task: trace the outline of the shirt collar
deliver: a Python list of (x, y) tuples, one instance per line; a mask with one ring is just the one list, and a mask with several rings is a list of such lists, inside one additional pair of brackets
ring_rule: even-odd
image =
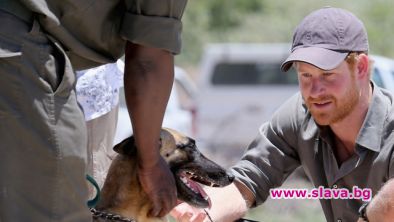
[(356, 143), (361, 146), (376, 152), (380, 152), (384, 125), (389, 109), (387, 98), (383, 94), (380, 88), (378, 87), (371, 81), (371, 86), (372, 84), (373, 90), (372, 99), (365, 119), (356, 140)]

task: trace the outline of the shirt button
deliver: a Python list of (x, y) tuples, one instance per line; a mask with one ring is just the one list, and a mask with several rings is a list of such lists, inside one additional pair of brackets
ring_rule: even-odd
[[(338, 187), (335, 183), (332, 187), (333, 189), (337, 189)], [(341, 222), (339, 220), (341, 219), (338, 219), (338, 222)]]

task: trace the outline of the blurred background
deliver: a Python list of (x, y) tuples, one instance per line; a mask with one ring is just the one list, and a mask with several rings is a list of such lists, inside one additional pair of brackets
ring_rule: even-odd
[(394, 2), (389, 0), (376, 0), (372, 1), (366, 0), (332, 1), (322, 0), (279, 0), (281, 1), (270, 0), (189, 0), (183, 19), (183, 47), (181, 55), (177, 56), (177, 63), (192, 69), (197, 66), (201, 58), (202, 53), (205, 44), (213, 42), (253, 42), (257, 43), (266, 42), (270, 43), (277, 42), (291, 42), (293, 31), (302, 18), (312, 11), (325, 6), (341, 7), (352, 12), (364, 22), (368, 32), (371, 52), (390, 57), (394, 57), (394, 44), (391, 44), (394, 34), (392, 30), (394, 26)]
[[(279, 66), (289, 54), (293, 31), (302, 18), (312, 11), (325, 6), (339, 7), (351, 11), (364, 22), (369, 36), (370, 50), (375, 65), (372, 78), (377, 84), (394, 92), (394, 31), (394, 1), (384, 0), (358, 0), (338, 1), (304, 0), (189, 0), (183, 19), (182, 52), (176, 58), (175, 82), (165, 118), (164, 125), (181, 131), (195, 138), (198, 146), (205, 155), (228, 168), (241, 158), (243, 152), (256, 134), (261, 123), (269, 119), (273, 112), (288, 98), (298, 90), (297, 80), (295, 72), (280, 73)], [(266, 222), (282, 222), (286, 221), (305, 222), (323, 222), (325, 219), (318, 200), (276, 200), (268, 199), (263, 205), (251, 210), (245, 218)], [(300, 169), (299, 169), (286, 180), (282, 187), (290, 188), (313, 188)], [(125, 127), (122, 115), (128, 118), (127, 110), (121, 104), (118, 127)]]

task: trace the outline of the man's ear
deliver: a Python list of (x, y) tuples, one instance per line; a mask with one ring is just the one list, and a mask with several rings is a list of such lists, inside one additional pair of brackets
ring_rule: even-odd
[(128, 156), (133, 155), (136, 151), (136, 149), (135, 140), (133, 136), (132, 136), (125, 139), (121, 142), (114, 146), (113, 150), (118, 153), (124, 155)]
[(369, 79), (369, 68), (370, 70), (369, 63), (369, 59), (368, 55), (362, 53), (358, 55), (357, 68), (358, 76), (362, 78), (366, 78), (365, 77)]

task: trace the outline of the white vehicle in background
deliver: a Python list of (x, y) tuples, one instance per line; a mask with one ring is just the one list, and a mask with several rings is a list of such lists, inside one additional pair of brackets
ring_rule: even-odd
[[(207, 149), (220, 152), (224, 155), (235, 156), (239, 157), (241, 153), (256, 135), (259, 127), (263, 122), (268, 120), (276, 109), (291, 96), (299, 90), (297, 76), (293, 68), (286, 73), (281, 72), (280, 65), (287, 57), (290, 51), (290, 44), (248, 44), (221, 43), (208, 45), (202, 58), (198, 83), (199, 92), (197, 98), (198, 115), (197, 120), (197, 141)], [(371, 56), (375, 63), (372, 77), (377, 84), (394, 92), (394, 62), (390, 59), (378, 56)], [(230, 155), (231, 152), (237, 152)]]
[[(195, 112), (194, 99), (196, 92), (196, 87), (186, 72), (181, 67), (175, 67), (174, 74), (174, 82), (163, 121), (163, 127), (172, 128), (189, 136), (193, 136), (195, 131)], [(114, 140), (114, 144), (120, 143), (123, 139), (132, 135), (132, 128), (124, 97), (124, 89), (120, 88), (120, 95), (117, 128)]]
[(371, 59), (373, 60), (373, 71), (372, 78), (375, 83), (379, 86), (383, 88), (387, 89), (393, 93), (394, 93), (394, 60), (386, 57), (374, 55), (371, 55)]
[[(226, 150), (225, 153), (232, 152), (242, 152), (246, 146), (255, 136), (260, 125), (269, 118), (272, 114), (285, 100), (298, 91), (297, 76), (292, 70), (287, 73), (281, 72), (279, 67), (288, 55), (290, 46), (286, 44), (248, 44), (220, 43), (207, 45), (203, 55), (200, 68), (200, 74), (197, 83), (199, 90), (197, 97), (198, 114), (197, 119), (197, 140), (211, 151)], [(236, 154), (231, 156), (241, 156)]]

